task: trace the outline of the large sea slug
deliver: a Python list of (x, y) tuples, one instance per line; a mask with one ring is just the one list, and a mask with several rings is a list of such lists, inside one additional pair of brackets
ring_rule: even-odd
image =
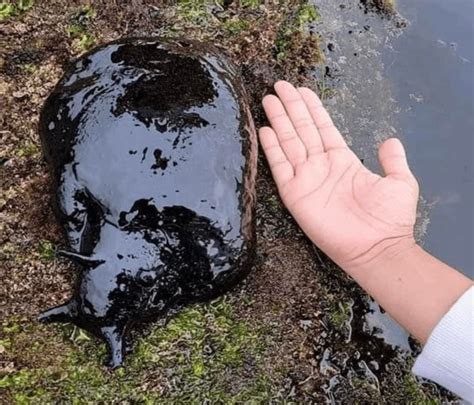
[(51, 169), (58, 217), (66, 232), (69, 248), (61, 254), (78, 263), (81, 268), (73, 294), (67, 302), (43, 313), (39, 319), (45, 322), (71, 322), (103, 338), (109, 347), (108, 365), (113, 368), (123, 363), (127, 333), (135, 323), (162, 316), (189, 303), (208, 300), (228, 290), (246, 275), (251, 265), (255, 243), (254, 221), (256, 160), (256, 135), (245, 92), (235, 67), (213, 48), (194, 42), (141, 38), (113, 42), (95, 49), (72, 64), (46, 101), (41, 115), (40, 133), (44, 155)]

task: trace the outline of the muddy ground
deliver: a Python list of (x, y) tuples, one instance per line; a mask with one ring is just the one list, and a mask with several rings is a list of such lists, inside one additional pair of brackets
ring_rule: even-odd
[[(263, 403), (274, 402), (355, 403), (429, 403), (453, 399), (435, 385), (415, 379), (409, 372), (417, 346), (413, 343), (401, 348), (387, 344), (366, 316), (378, 310), (367, 296), (304, 237), (282, 206), (261, 153), (259, 158), (257, 225), (258, 257), (250, 277), (230, 294), (210, 304), (190, 307), (164, 325), (148, 325), (135, 333), (135, 348), (124, 368), (111, 373), (101, 365), (106, 350), (96, 339), (69, 325), (40, 326), (34, 319), (40, 310), (63, 301), (69, 296), (74, 279), (74, 266), (55, 257), (54, 250), (65, 243), (52, 211), (48, 172), (42, 158), (37, 131), (38, 115), (44, 100), (70, 61), (93, 46), (119, 37), (148, 35), (174, 37), (183, 35), (217, 44), (241, 68), (252, 102), (257, 126), (264, 124), (260, 102), (276, 78), (282, 78), (320, 90), (329, 102), (333, 94), (318, 74), (325, 66), (321, 34), (326, 23), (318, 9), (305, 1), (204, 1), (51, 1), (19, 1), (0, 8), (0, 70), (1, 123), (0, 170), (1, 193), (0, 200), (0, 402), (5, 403), (120, 403)], [(394, 10), (383, 2), (353, 1), (351, 5), (395, 24)]]

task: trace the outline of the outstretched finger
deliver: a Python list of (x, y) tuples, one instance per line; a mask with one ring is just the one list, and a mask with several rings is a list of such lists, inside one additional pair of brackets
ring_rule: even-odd
[(334, 125), (329, 113), (327, 112), (318, 96), (311, 89), (304, 87), (299, 87), (298, 90), (306, 104), (320, 134), (325, 151), (329, 151), (331, 149), (348, 147), (344, 139), (338, 130)]
[(280, 145), (277, 137), (274, 131), (268, 127), (262, 127), (259, 131), (259, 135), (260, 141), (271, 170), (274, 179), (279, 189), (294, 177), (294, 169), (293, 167), (287, 158)]
[(378, 154), (380, 163), (386, 176), (400, 177), (401, 178), (413, 177), (408, 164), (405, 150), (401, 142), (396, 138), (388, 138), (379, 148)]
[(289, 116), (293, 126), (304, 145), (308, 156), (310, 155), (324, 152), (323, 144), (317, 128), (304, 100), (301, 95), (293, 85), (285, 81), (278, 81), (274, 86), (276, 92)]
[(303, 163), (307, 160), (307, 155), (306, 150), (303, 144), (291, 122), (286, 111), (278, 97), (271, 95), (266, 95), (263, 100), (263, 106), (271, 125), (278, 138), (278, 141), (285, 155), (293, 166)]

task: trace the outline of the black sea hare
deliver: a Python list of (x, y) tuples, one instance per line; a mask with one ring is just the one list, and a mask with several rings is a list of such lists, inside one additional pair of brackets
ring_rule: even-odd
[(39, 319), (45, 322), (71, 322), (103, 338), (109, 347), (108, 365), (113, 368), (122, 364), (126, 349), (125, 334), (136, 322), (159, 317), (186, 304), (210, 299), (232, 287), (247, 274), (253, 257), (256, 156), (256, 136), (245, 93), (234, 66), (213, 48), (193, 42), (139, 38), (114, 42), (98, 48), (77, 60), (64, 76), (48, 98), (42, 112), (40, 130), (44, 154), (51, 169), (55, 188), (58, 216), (66, 232), (70, 249), (61, 253), (83, 267), (72, 298), (64, 304), (43, 313)]

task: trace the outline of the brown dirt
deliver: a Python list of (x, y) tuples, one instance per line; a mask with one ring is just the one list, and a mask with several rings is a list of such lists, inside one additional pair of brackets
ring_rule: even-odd
[[(78, 10), (85, 2), (43, 1), (23, 15), (14, 17), (1, 24), (0, 33), (6, 40), (0, 55), (0, 91), (5, 103), (0, 111), (1, 133), (1, 150), (0, 182), (2, 191), (0, 202), (1, 227), (0, 232), (1, 253), (0, 260), (0, 319), (25, 318), (27, 323), (34, 323), (36, 315), (40, 310), (65, 300), (69, 296), (74, 276), (72, 267), (67, 262), (42, 255), (39, 246), (42, 241), (51, 242), (55, 247), (64, 244), (63, 236), (54, 216), (47, 169), (41, 157), (37, 126), (42, 104), (69, 62), (83, 52), (77, 39), (66, 34), (69, 27), (76, 22)], [(241, 8), (234, 3), (223, 12), (225, 20), (248, 19), (251, 25), (237, 35), (226, 34), (216, 22), (196, 23), (180, 16), (172, 2), (151, 2), (136, 0), (131, 2), (95, 1), (93, 5), (98, 14), (87, 22), (86, 29), (98, 44), (124, 36), (166, 35), (184, 31), (188, 37), (220, 43), (229, 57), (241, 67), (253, 104), (257, 125), (262, 123), (260, 100), (278, 76), (303, 82), (306, 65), (314, 62), (317, 51), (315, 39), (307, 41), (297, 33), (291, 46), (292, 51), (282, 66), (275, 58), (274, 48), (279, 26), (289, 18), (289, 13), (274, 1), (256, 10)], [(258, 323), (272, 325), (278, 345), (271, 346), (276, 350), (267, 360), (268, 371), (287, 373), (291, 368), (295, 380), (305, 379), (312, 369), (302, 362), (301, 369), (292, 366), (305, 356), (304, 335), (298, 325), (298, 313), (310, 311), (317, 287), (312, 270), (313, 262), (308, 244), (284, 212), (277, 198), (269, 173), (261, 162), (261, 174), (259, 178), (259, 231), (259, 264), (243, 289), (233, 294), (253, 297), (252, 305), (237, 309), (241, 316)], [(37, 366), (38, 356), (29, 356), (27, 352), (17, 354), (14, 369)], [(41, 366), (47, 367), (55, 358), (46, 354)], [(2, 364), (3, 372), (11, 371), (12, 363)], [(293, 56), (298, 51), (307, 57)], [(289, 1), (287, 7), (299, 3)]]

